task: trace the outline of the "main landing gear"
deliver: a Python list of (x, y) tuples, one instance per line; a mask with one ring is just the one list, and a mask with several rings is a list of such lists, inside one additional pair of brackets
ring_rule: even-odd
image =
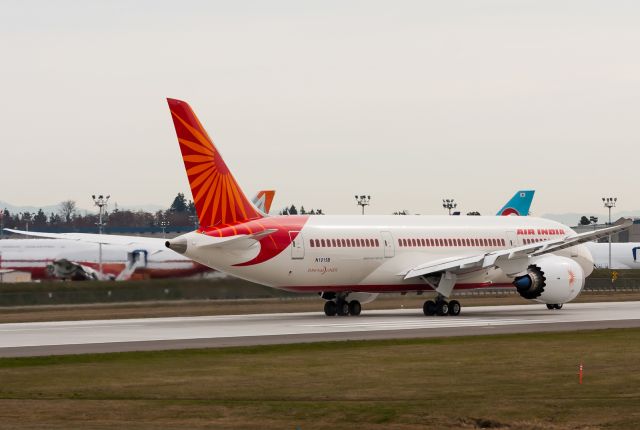
[(341, 316), (345, 316), (349, 315), (356, 316), (360, 315), (362, 308), (360, 302), (357, 300), (348, 301), (341, 299), (334, 300), (328, 300), (325, 302), (324, 309), (325, 315), (329, 316), (333, 316), (337, 315)]
[(558, 310), (562, 309), (563, 305), (564, 304), (548, 304), (546, 305), (549, 310)]
[(435, 315), (442, 316), (447, 315), (456, 316), (460, 314), (461, 308), (461, 304), (456, 300), (446, 301), (444, 297), (440, 296), (435, 301), (431, 300), (426, 300), (423, 306), (423, 311), (426, 316), (431, 316)]

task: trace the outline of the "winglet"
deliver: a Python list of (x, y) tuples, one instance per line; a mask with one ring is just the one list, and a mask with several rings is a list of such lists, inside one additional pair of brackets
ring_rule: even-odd
[(193, 197), (201, 227), (206, 227), (227, 224), (232, 225), (244, 222), (249, 220), (263, 218), (246, 197), (234, 178), (211, 139), (189, 105), (184, 101), (168, 98), (168, 102)]

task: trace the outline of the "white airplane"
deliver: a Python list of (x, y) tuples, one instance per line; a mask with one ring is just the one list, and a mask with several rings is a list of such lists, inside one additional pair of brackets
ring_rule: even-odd
[[(11, 269), (30, 272), (33, 280), (53, 279), (76, 280), (126, 280), (134, 278), (160, 278), (188, 276), (211, 271), (211, 268), (197, 263), (164, 247), (165, 239), (157, 238), (130, 237), (118, 244), (110, 243), (103, 247), (102, 254), (103, 271), (99, 271), (99, 252), (96, 243), (100, 243), (99, 235), (94, 235), (95, 242), (87, 244), (86, 237), (79, 239), (73, 237), (80, 233), (69, 233), (67, 234), (51, 234), (53, 238), (62, 240), (38, 239), (6, 239), (0, 241), (0, 269)], [(37, 233), (42, 237), (49, 237), (47, 233)], [(6, 229), (16, 233), (23, 233), (20, 231)]]
[(427, 300), (423, 307), (425, 315), (459, 315), (461, 306), (457, 300), (447, 301), (455, 289), (514, 286), (523, 297), (547, 304), (550, 309), (557, 309), (580, 294), (585, 278), (593, 271), (593, 260), (584, 243), (629, 227), (630, 221), (606, 229), (580, 234), (557, 222), (533, 217), (431, 216), (262, 216), (245, 196), (210, 138), (188, 104), (179, 100), (167, 99), (201, 226), (198, 230), (167, 241), (167, 247), (205, 265), (250, 281), (290, 291), (318, 293), (326, 301), (324, 310), (327, 315), (359, 315), (362, 304), (372, 301), (379, 292), (437, 291), (437, 301)]
[[(626, 243), (611, 243), (611, 269), (640, 269), (640, 243), (636, 242), (630, 242)], [(586, 244), (594, 259), (594, 266), (597, 268), (609, 268), (609, 243), (591, 242)]]
[[(49, 239), (6, 239), (0, 241), (0, 269), (10, 269), (29, 272), (34, 280), (56, 279), (71, 280), (128, 280), (134, 278), (157, 278), (184, 277), (212, 271), (212, 269), (191, 260), (166, 248), (164, 238), (129, 236), (113, 236), (76, 233), (44, 233), (5, 229), (10, 232), (39, 237), (44, 237)], [(257, 208), (265, 215), (269, 212), (275, 193), (271, 190), (262, 190), (252, 199)], [(102, 258), (102, 273), (99, 269), (99, 243), (103, 243)]]

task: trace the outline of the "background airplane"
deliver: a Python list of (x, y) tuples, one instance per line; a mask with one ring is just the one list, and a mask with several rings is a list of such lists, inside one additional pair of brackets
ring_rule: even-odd
[[(195, 262), (166, 248), (164, 238), (151, 238), (135, 236), (119, 236), (122, 240), (117, 244), (105, 244), (102, 251), (102, 274), (99, 269), (100, 265), (98, 248), (96, 244), (101, 243), (99, 235), (87, 235), (94, 240), (84, 241), (81, 233), (67, 233), (59, 234), (39, 233), (33, 235), (49, 239), (7, 239), (0, 241), (0, 269), (12, 269), (30, 273), (33, 280), (53, 279), (74, 280), (126, 280), (140, 278), (148, 279), (190, 276), (212, 271), (213, 269)], [(259, 210), (268, 215), (275, 194), (274, 190), (264, 190), (258, 192), (252, 199)], [(28, 233), (17, 230), (4, 229), (14, 233)]]

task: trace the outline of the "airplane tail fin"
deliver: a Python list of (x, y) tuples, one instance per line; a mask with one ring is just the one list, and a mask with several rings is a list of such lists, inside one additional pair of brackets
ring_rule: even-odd
[(183, 101), (167, 98), (178, 140), (201, 228), (226, 224), (231, 225), (262, 217), (242, 191), (204, 128), (189, 105)]
[(523, 216), (527, 216), (529, 213), (532, 201), (534, 196), (535, 190), (521, 190), (516, 192), (512, 198), (498, 211), (497, 216), (506, 216), (510, 215)]
[(275, 190), (262, 190), (257, 193), (251, 200), (254, 206), (263, 214), (267, 215), (270, 211), (271, 206), (275, 195)]

